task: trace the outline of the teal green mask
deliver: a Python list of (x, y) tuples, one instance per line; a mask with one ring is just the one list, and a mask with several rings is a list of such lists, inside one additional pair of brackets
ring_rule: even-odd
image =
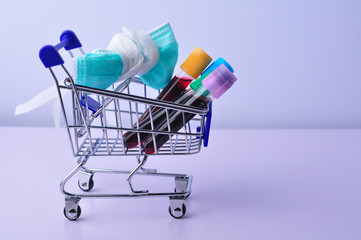
[(172, 77), (174, 70), (178, 57), (178, 44), (176, 40), (171, 27), (169, 23), (167, 23), (153, 30), (149, 33), (159, 49), (159, 60), (157, 64), (148, 72), (140, 77), (145, 84), (153, 88), (158, 90), (164, 88), (168, 84)]
[(74, 73), (75, 83), (77, 84), (100, 89), (106, 89), (112, 85), (118, 78), (122, 72), (123, 66), (123, 62), (119, 54), (105, 50), (97, 50), (74, 59)]

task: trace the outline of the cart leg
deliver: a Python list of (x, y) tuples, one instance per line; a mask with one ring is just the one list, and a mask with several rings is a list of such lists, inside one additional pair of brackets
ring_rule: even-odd
[(78, 184), (79, 188), (83, 190), (84, 191), (91, 191), (94, 186), (94, 182), (93, 177), (94, 173), (90, 171), (84, 169), (79, 171), (79, 177)]
[[(143, 168), (145, 167), (141, 166), (140, 169), (142, 172), (155, 174), (156, 172), (157, 174), (157, 169)], [(138, 164), (141, 164), (142, 161), (146, 161), (148, 156), (147, 155), (143, 155), (143, 160), (141, 160), (142, 155), (139, 155), (137, 156)]]
[(185, 193), (185, 196), (183, 197), (187, 198), (190, 196), (191, 192), (192, 176), (190, 175), (186, 176), (176, 176), (175, 179), (175, 192), (180, 193)]
[(184, 197), (180, 196), (172, 196), (171, 195), (170, 200), (169, 212), (171, 216), (178, 219), (178, 218), (182, 218), (185, 215), (186, 211), (186, 207), (184, 203)]
[(70, 220), (74, 220), (78, 219), (81, 214), (81, 209), (79, 205), (80, 198), (72, 197), (65, 197), (65, 203), (64, 214), (66, 218)]
[(65, 195), (70, 197), (74, 195), (75, 194), (70, 193), (65, 190), (65, 186), (69, 179), (72, 177), (81, 170), (87, 161), (88, 157), (88, 156), (84, 157), (79, 157), (78, 160), (78, 165), (62, 180), (59, 187), (60, 187), (61, 192)]
[(137, 171), (141, 169), (142, 167), (146, 162), (147, 158), (145, 156), (142, 161), (140, 161), (136, 168), (129, 174), (127, 180), (129, 184), (130, 188), (130, 189), (132, 192), (137, 194), (138, 193), (148, 193), (148, 190), (134, 190), (133, 185), (132, 187), (132, 183), (131, 181), (133, 177), (137, 172)]

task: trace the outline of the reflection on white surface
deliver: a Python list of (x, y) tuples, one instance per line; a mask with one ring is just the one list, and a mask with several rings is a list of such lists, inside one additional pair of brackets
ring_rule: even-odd
[[(361, 199), (360, 182), (361, 130), (265, 130), (238, 130), (230, 131), (216, 130), (212, 131), (210, 147), (202, 149), (200, 154), (183, 157), (150, 157), (148, 167), (155, 167), (162, 171), (190, 173), (194, 176), (192, 194), (187, 203), (187, 214), (182, 220), (173, 219), (168, 213), (169, 200), (165, 197), (130, 199), (81, 199), (82, 215), (76, 222), (68, 221), (63, 215), (64, 199), (58, 188), (60, 180), (75, 166), (75, 160), (71, 154), (65, 131), (61, 131), (60, 141), (57, 140), (56, 131), (50, 128), (0, 128), (0, 133), (3, 139), (1, 160), (2, 172), (0, 176), (2, 198), (0, 203), (3, 207), (0, 220), (1, 228), (0, 239), (46, 238), (57, 239), (220, 239), (335, 239), (359, 239), (361, 232), (359, 225), (361, 218), (359, 203)], [(99, 175), (94, 177), (95, 183), (94, 191), (126, 191), (125, 175)], [(93, 159), (92, 164), (101, 167), (128, 167), (136, 164), (134, 159), (118, 157)], [(168, 188), (172, 182), (159, 181), (155, 179), (135, 179), (136, 187)]]

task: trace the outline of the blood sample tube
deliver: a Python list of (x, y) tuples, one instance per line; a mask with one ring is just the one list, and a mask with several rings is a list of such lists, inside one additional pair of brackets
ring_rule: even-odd
[[(200, 48), (196, 47), (184, 62), (181, 66), (181, 71), (173, 77), (166, 87), (163, 89), (156, 99), (166, 101), (171, 101), (175, 99), (180, 97), (185, 91), (188, 86), (193, 80), (193, 79), (197, 79), (202, 72), (208, 65), (211, 62), (212, 58)], [(133, 129), (139, 127), (140, 130), (152, 130), (152, 124), (151, 119), (153, 121), (153, 127), (159, 125), (156, 121), (160, 121), (164, 118), (165, 112), (159, 113), (161, 108), (152, 106), (145, 111), (141, 116), (136, 124), (133, 125)], [(148, 136), (149, 136), (149, 133), (141, 132), (129, 131), (124, 134), (124, 147), (128, 149), (134, 148)], [(152, 119), (149, 115), (152, 114)], [(139, 133), (139, 139), (137, 138)]]
[[(210, 102), (215, 98), (217, 99), (221, 96), (235, 83), (237, 79), (229, 69), (223, 64), (222, 64), (203, 78), (202, 86), (195, 84), (191, 86), (192, 90), (188, 91), (182, 103), (189, 106), (193, 106), (202, 108), (206, 108), (209, 102)], [(159, 149), (162, 145), (168, 141), (170, 137), (169, 134), (156, 134), (153, 142), (153, 136), (149, 136), (142, 142), (142, 146), (143, 150), (146, 154), (151, 154), (155, 152), (155, 149)], [(176, 132), (180, 130), (184, 125), (196, 115), (189, 113), (183, 113), (179, 111), (173, 111), (169, 118), (169, 124), (171, 132)], [(168, 131), (168, 123), (166, 122), (156, 130), (163, 131)]]

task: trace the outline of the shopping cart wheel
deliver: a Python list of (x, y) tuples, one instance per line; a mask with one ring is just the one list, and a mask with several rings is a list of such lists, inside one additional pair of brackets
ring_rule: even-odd
[(89, 191), (93, 189), (94, 185), (93, 175), (88, 181), (84, 181), (81, 179), (78, 180), (78, 185), (81, 190), (85, 191)]
[(95, 175), (91, 172), (81, 171), (79, 171), (79, 176), (78, 185), (81, 190), (85, 191), (89, 191), (93, 189), (94, 185), (93, 175)]
[(78, 219), (80, 217), (81, 213), (81, 209), (79, 205), (78, 204), (77, 208), (66, 209), (68, 208), (66, 207), (64, 207), (64, 216), (68, 219), (73, 221)]
[(185, 215), (186, 211), (186, 207), (184, 203), (183, 203), (181, 207), (177, 207), (173, 208), (172, 206), (169, 206), (169, 214), (173, 217), (178, 219), (183, 217)]
[(168, 199), (170, 199), (170, 203), (169, 210), (170, 215), (175, 218), (181, 218), (185, 215), (186, 211), (186, 207), (184, 203), (184, 197), (180, 196), (172, 196)]

